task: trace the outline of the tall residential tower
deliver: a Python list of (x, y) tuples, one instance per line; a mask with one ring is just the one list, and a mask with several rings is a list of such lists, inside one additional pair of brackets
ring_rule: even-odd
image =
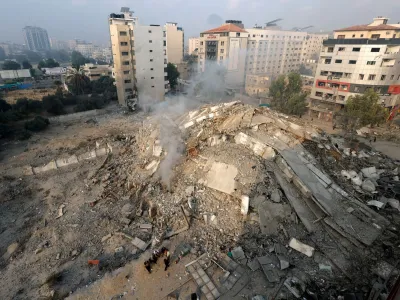
[(44, 51), (49, 50), (51, 49), (50, 42), (47, 31), (44, 29), (39, 27), (31, 26), (27, 26), (23, 28), (23, 30), (25, 43), (29, 50), (36, 51)]

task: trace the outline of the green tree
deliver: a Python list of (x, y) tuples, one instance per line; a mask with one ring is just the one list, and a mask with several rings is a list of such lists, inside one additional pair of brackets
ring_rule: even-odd
[(72, 68), (74, 69), (69, 69), (67, 73), (67, 82), (69, 90), (75, 95), (82, 95), (86, 93), (86, 94), (91, 92), (91, 85), (90, 80), (84, 73), (82, 69), (78, 69)]
[(25, 59), (29, 60), (27, 61), (35, 62), (39, 62), (42, 58), (42, 56), (36, 52), (30, 50), (26, 50), (22, 52), (25, 56)]
[(50, 68), (59, 67), (60, 65), (59, 63), (54, 60), (55, 59), (49, 58), (51, 59), (45, 59), (40, 61), (38, 65), (38, 69), (46, 68)]
[(5, 112), (12, 109), (12, 106), (5, 101), (6, 100), (0, 99), (0, 112)]
[(363, 95), (350, 96), (346, 102), (343, 109), (335, 116), (337, 122), (346, 132), (353, 133), (358, 129), (364, 126), (369, 125), (373, 126), (378, 125), (384, 123), (387, 119), (389, 113), (380, 103), (380, 99), (378, 94), (372, 89), (368, 89)]
[(22, 63), (22, 68), (25, 69), (32, 69), (32, 65), (28, 62), (30, 61), (24, 60)]
[(46, 111), (53, 114), (58, 115), (63, 114), (64, 112), (64, 106), (61, 99), (55, 95), (47, 95), (49, 96), (44, 96), (42, 99), (43, 106)]
[(3, 70), (17, 70), (21, 69), (21, 65), (18, 63), (14, 61), (8, 60), (6, 61), (5, 61), (2, 67)]
[(77, 51), (73, 51), (71, 55), (71, 61), (72, 67), (76, 69), (77, 70), (79, 70), (81, 66), (82, 66), (86, 63), (86, 59), (81, 53)]
[(269, 94), (272, 99), (271, 104), (272, 107), (277, 110), (284, 113), (289, 114), (299, 115), (300, 116), (305, 113), (306, 109), (306, 101), (307, 93), (302, 91), (302, 81), (299, 73), (291, 73), (287, 76), (281, 75), (276, 80), (272, 82), (269, 90)]
[(37, 132), (43, 130), (50, 124), (49, 119), (41, 117), (42, 116), (36, 116), (33, 120), (25, 122), (25, 129), (28, 130)]
[(6, 59), (6, 54), (3, 48), (1, 46), (0, 49), (0, 61), (2, 61)]
[(167, 66), (167, 77), (169, 81), (170, 87), (172, 90), (175, 89), (175, 88), (177, 84), (177, 79), (178, 79), (180, 74), (179, 73), (175, 65), (171, 63), (168, 63)]
[(70, 60), (70, 56), (67, 51), (63, 50), (50, 50), (45, 52), (47, 53), (45, 55), (47, 59), (51, 58), (59, 62), (69, 62)]

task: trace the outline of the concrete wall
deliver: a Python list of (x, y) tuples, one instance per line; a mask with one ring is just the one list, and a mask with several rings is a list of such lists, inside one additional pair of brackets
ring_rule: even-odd
[(95, 109), (97, 110), (93, 110), (75, 113), (57, 116), (50, 117), (49, 119), (50, 123), (60, 123), (73, 121), (77, 121), (83, 118), (96, 116), (101, 115), (106, 113), (106, 110), (102, 109), (99, 110)]
[(176, 23), (167, 23), (165, 26), (166, 31), (167, 43), (167, 54), (168, 62), (175, 64), (180, 64), (183, 60), (184, 38), (184, 34), (183, 30), (178, 30), (178, 27)]

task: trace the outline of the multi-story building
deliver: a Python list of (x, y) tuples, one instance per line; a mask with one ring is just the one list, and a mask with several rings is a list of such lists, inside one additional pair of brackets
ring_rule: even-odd
[(51, 49), (56, 50), (67, 50), (69, 48), (68, 43), (68, 42), (60, 40), (54, 38), (50, 38), (50, 41)]
[(328, 35), (312, 34), (305, 32), (277, 30), (266, 27), (254, 27), (256, 28), (246, 29), (248, 33), (248, 46), (246, 66), (246, 73), (256, 74), (260, 73), (264, 73), (274, 77), (294, 71), (298, 71), (302, 64), (307, 64), (313, 58), (317, 58), (322, 46), (322, 41), (328, 38)]
[(177, 23), (171, 22), (167, 22), (165, 26), (166, 38), (166, 46), (167, 56), (168, 62), (175, 64), (179, 64), (183, 61), (184, 51), (184, 32), (182, 28), (177, 26)]
[(36, 51), (41, 51), (50, 50), (50, 43), (47, 31), (44, 29), (39, 27), (31, 26), (27, 26), (23, 28), (24, 38), (26, 44), (29, 50)]
[(87, 64), (86, 63), (83, 67), (83, 70), (85, 74), (91, 81), (93, 80), (97, 80), (101, 77), (103, 76), (107, 76), (111, 77), (112, 75), (112, 67), (111, 67), (107, 65)]
[(200, 36), (199, 43), (198, 72), (207, 72), (207, 70), (212, 70), (217, 65), (221, 65), (225, 67), (226, 71), (225, 82), (227, 87), (235, 89), (243, 88), (245, 84), (245, 74), (246, 56), (248, 37), (248, 32), (242, 28), (232, 23), (225, 23), (224, 25), (201, 33)]
[(199, 47), (200, 39), (197, 37), (190, 37), (188, 41), (188, 54), (190, 55), (197, 54)]
[(247, 95), (254, 97), (262, 97), (264, 98), (268, 96), (270, 83), (271, 83), (270, 78), (267, 74), (247, 74), (246, 76), (245, 89)]
[(400, 103), (400, 24), (387, 24), (388, 18), (378, 17), (371, 24), (354, 26), (334, 31), (334, 39), (328, 39), (323, 42), (323, 48), (321, 52), (313, 86), (310, 97), (309, 115), (330, 121), (334, 112), (341, 109), (350, 96), (364, 93), (367, 89), (372, 88), (379, 94), (383, 105), (390, 107)]
[(88, 57), (92, 57), (94, 53), (100, 49), (99, 47), (91, 43), (85, 42), (78, 42), (76, 46), (75, 47), (75, 51), (76, 51), (80, 52), (83, 56)]
[(109, 21), (111, 42), (111, 46), (113, 57), (113, 70), (116, 83), (118, 98), (119, 103), (133, 109), (138, 99), (143, 99), (143, 105), (145, 101), (163, 101), (167, 83), (165, 67), (167, 66), (165, 33), (162, 26), (144, 26), (140, 25), (138, 20), (128, 8), (121, 8), (121, 14), (110, 14)]
[(144, 106), (150, 105), (164, 100), (165, 92), (168, 91), (168, 83), (166, 70), (167, 64), (165, 32), (162, 26), (156, 25), (144, 26), (146, 25), (139, 25), (134, 28), (135, 45), (137, 90), (138, 90), (140, 103)]

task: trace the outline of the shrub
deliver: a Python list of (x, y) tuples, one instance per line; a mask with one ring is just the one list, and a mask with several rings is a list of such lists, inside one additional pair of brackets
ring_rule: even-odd
[(39, 131), (44, 130), (49, 124), (50, 123), (48, 119), (40, 116), (36, 116), (33, 120), (25, 122), (25, 129), (36, 132)]
[(102, 97), (93, 94), (91, 97), (86, 97), (82, 96), (78, 98), (77, 105), (74, 109), (75, 112), (79, 112), (96, 109), (100, 109), (100, 108), (104, 107), (104, 100)]
[(24, 130), (17, 132), (16, 138), (19, 140), (25, 140), (29, 139), (32, 135), (29, 131), (25, 130)]
[(4, 124), (0, 124), (0, 138), (9, 137), (13, 132), (13, 130), (11, 126)]
[(5, 112), (12, 109), (12, 106), (5, 101), (6, 100), (0, 99), (0, 112)]
[(44, 96), (42, 100), (44, 109), (46, 109), (47, 112), (57, 115), (63, 114), (64, 112), (64, 106), (61, 100), (54, 95), (50, 95), (48, 96)]

